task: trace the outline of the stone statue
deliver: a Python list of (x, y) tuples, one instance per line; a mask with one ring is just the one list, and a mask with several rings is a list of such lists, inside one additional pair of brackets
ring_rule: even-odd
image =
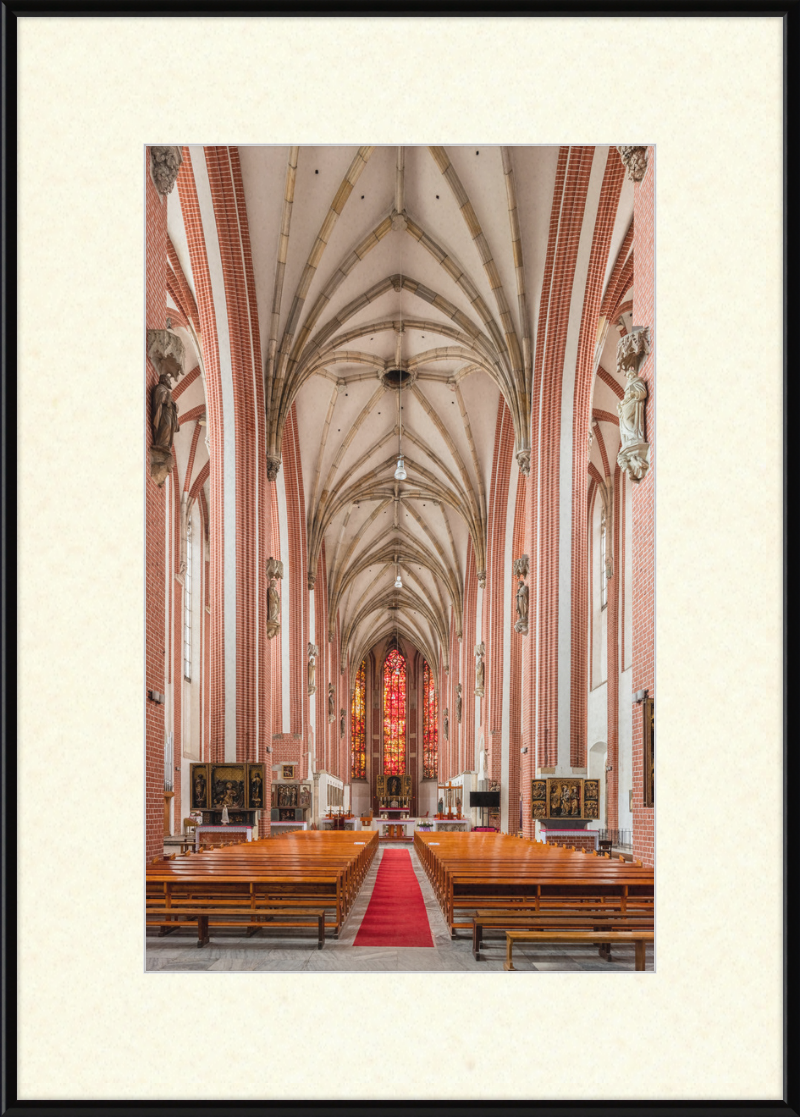
[(485, 643), (482, 642), (475, 647), (476, 665), (476, 684), (474, 692), (476, 696), (483, 697), (485, 692), (484, 682), (485, 672), (485, 663), (484, 659), (485, 653)]
[(444, 737), (445, 741), (449, 741), (449, 708), (445, 708), (444, 713)]
[(461, 724), (462, 718), (462, 684), (458, 683), (456, 687), (457, 696), (456, 699), (456, 715), (458, 724)]
[(180, 428), (177, 408), (171, 393), (172, 382), (177, 380), (183, 369), (184, 348), (180, 337), (168, 329), (147, 331), (147, 350), (149, 359), (159, 378), (152, 392), (152, 423), (153, 441), (149, 452), (150, 472), (159, 487), (163, 485), (164, 481), (174, 466), (173, 447), (174, 436)]
[(266, 572), (268, 580), (267, 601), (267, 618), (266, 627), (268, 640), (274, 638), (280, 631), (281, 626), (280, 617), (281, 603), (277, 588), (277, 580), (283, 578), (283, 563), (270, 556), (266, 565)]
[(315, 672), (316, 666), (315, 661), (318, 654), (318, 649), (316, 645), (308, 642), (308, 695), (310, 696), (316, 693), (315, 676)]
[(344, 708), (340, 708), (340, 738), (344, 738), (345, 734), (346, 722), (346, 712)]
[(521, 579), (518, 584), (516, 599), (517, 620), (515, 624), (515, 631), (523, 635), (528, 634), (529, 588)]
[(157, 190), (162, 196), (171, 192), (175, 184), (182, 161), (182, 154), (179, 146), (152, 146), (150, 149), (152, 178)]
[(634, 482), (641, 482), (649, 466), (649, 447), (645, 439), (645, 402), (648, 392), (646, 383), (638, 375), (638, 366), (650, 351), (649, 330), (645, 328), (626, 335), (619, 340), (617, 351), (617, 372), (625, 374), (627, 382), (624, 398), (616, 405), (620, 421), (620, 449), (617, 459), (619, 465)]
[(167, 451), (172, 451), (174, 435), (180, 428), (177, 407), (173, 400), (171, 392), (172, 378), (168, 372), (163, 372), (159, 378), (158, 382), (153, 391), (153, 447)]
[(329, 682), (328, 687), (328, 721), (332, 724), (335, 720), (335, 690), (333, 684)]
[(647, 168), (647, 146), (623, 145), (617, 145), (617, 150), (626, 169), (629, 180), (639, 182), (643, 179)]

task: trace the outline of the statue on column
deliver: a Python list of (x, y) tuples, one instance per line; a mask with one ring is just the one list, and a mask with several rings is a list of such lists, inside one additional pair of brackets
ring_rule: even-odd
[(620, 468), (626, 472), (632, 481), (639, 482), (643, 479), (649, 466), (649, 446), (645, 439), (645, 403), (648, 393), (647, 385), (638, 375), (638, 369), (642, 361), (650, 352), (649, 328), (642, 328), (620, 338), (617, 349), (617, 372), (626, 376), (627, 383), (623, 399), (616, 405), (620, 421), (620, 448), (617, 459)]
[(529, 572), (529, 560), (527, 555), (523, 555), (514, 562), (514, 574), (519, 578), (516, 596), (516, 603), (517, 619), (514, 626), (515, 631), (523, 635), (528, 635), (529, 590), (527, 585), (523, 580)]
[(457, 723), (461, 725), (462, 717), (462, 684), (458, 683), (456, 687), (457, 696), (456, 699), (456, 709)]
[(316, 693), (315, 676), (315, 670), (316, 668), (315, 661), (318, 654), (318, 649), (316, 645), (309, 642), (307, 651), (308, 659), (308, 695), (310, 696)]
[(444, 737), (445, 741), (449, 741), (449, 708), (445, 708), (444, 713)]
[(485, 663), (484, 659), (485, 653), (485, 643), (482, 642), (475, 647), (476, 667), (476, 684), (474, 694), (479, 697), (483, 697), (485, 693), (484, 679), (485, 677)]
[(283, 563), (270, 556), (266, 565), (266, 572), (268, 580), (267, 601), (267, 622), (266, 627), (268, 639), (273, 639), (281, 630), (280, 614), (281, 603), (277, 588), (277, 581), (283, 577)]
[(152, 392), (152, 430), (153, 440), (149, 452), (150, 474), (160, 488), (174, 465), (173, 447), (174, 437), (180, 428), (177, 408), (171, 393), (172, 382), (177, 380), (183, 370), (184, 348), (180, 337), (169, 329), (147, 331), (148, 357), (159, 378)]
[(329, 682), (328, 687), (328, 721), (332, 724), (335, 720), (335, 690), (333, 684)]
[(345, 734), (346, 724), (346, 712), (344, 708), (340, 708), (340, 738), (344, 738)]

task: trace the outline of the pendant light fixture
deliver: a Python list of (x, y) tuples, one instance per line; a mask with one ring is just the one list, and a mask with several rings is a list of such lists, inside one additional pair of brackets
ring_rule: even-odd
[(402, 589), (403, 587), (399, 570), (399, 554), (396, 558), (396, 579), (394, 585), (394, 589)]
[[(399, 387), (397, 390), (397, 412), (398, 434), (398, 454), (397, 465), (394, 475), (395, 480), (402, 481), (406, 479), (407, 475), (404, 465), (404, 457), (402, 453), (401, 442), (401, 436), (402, 428), (400, 399), (401, 393)], [(401, 344), (402, 332), (398, 329), (396, 337), (396, 344), (395, 363), (398, 369), (401, 370)]]
[(404, 458), (401, 447), (401, 433), (400, 402), (400, 394), (398, 391), (397, 398), (398, 426), (398, 453), (397, 466), (394, 474), (394, 478), (399, 481), (406, 480), (407, 474), (404, 465)]

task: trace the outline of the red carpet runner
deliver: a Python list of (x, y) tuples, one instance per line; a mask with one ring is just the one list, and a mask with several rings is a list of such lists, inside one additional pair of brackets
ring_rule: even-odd
[(384, 849), (372, 896), (353, 946), (434, 947), (422, 894), (412, 866), (409, 851), (401, 849)]

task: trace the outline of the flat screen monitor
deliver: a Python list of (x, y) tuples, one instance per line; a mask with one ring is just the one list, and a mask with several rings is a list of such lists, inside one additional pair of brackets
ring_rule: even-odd
[(470, 807), (487, 808), (500, 807), (500, 791), (470, 791)]

